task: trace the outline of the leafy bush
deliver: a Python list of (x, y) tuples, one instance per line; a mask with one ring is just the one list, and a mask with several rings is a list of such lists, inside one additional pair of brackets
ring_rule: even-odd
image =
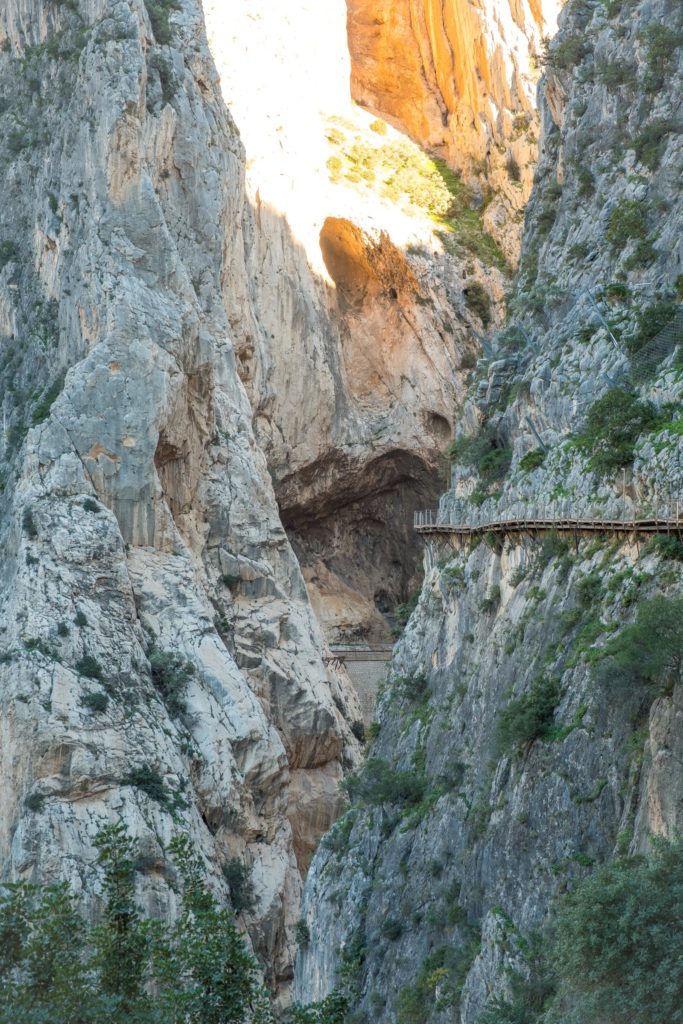
[(64, 380), (61, 374), (46, 391), (32, 411), (32, 424), (36, 426), (45, 421), (50, 413), (52, 406), (62, 390)]
[(140, 789), (156, 802), (163, 806), (169, 806), (169, 795), (164, 785), (162, 776), (156, 769), (147, 764), (142, 764), (131, 769), (120, 781), (121, 786), (130, 786)]
[(4, 240), (0, 242), (0, 271), (11, 261), (18, 255), (18, 250), (16, 244), (12, 241)]
[(336, 989), (321, 1002), (304, 1006), (295, 1003), (285, 1015), (286, 1024), (345, 1024), (348, 1020), (349, 1000), (348, 996)]
[(646, 45), (646, 57), (648, 65), (648, 70), (644, 82), (646, 89), (651, 92), (656, 92), (664, 86), (667, 74), (677, 51), (683, 43), (683, 32), (680, 28), (676, 29), (661, 22), (650, 23), (640, 35)]
[(510, 701), (499, 714), (497, 728), (497, 746), (500, 753), (504, 753), (513, 748), (533, 743), (536, 739), (548, 739), (552, 738), (555, 709), (561, 698), (562, 693), (559, 682), (556, 678), (539, 677), (532, 684), (529, 691), (518, 698)]
[(560, 42), (548, 49), (545, 55), (544, 61), (548, 67), (563, 70), (570, 70), (581, 63), (589, 51), (588, 40), (581, 33), (566, 37)]
[(530, 472), (538, 468), (543, 464), (547, 452), (541, 448), (537, 448), (526, 453), (519, 461), (519, 468), (525, 472)]
[(101, 692), (87, 692), (81, 696), (81, 704), (85, 707), (94, 712), (98, 713), (106, 711), (109, 701), (108, 696)]
[(564, 539), (555, 531), (551, 531), (543, 537), (536, 559), (536, 567), (541, 571), (545, 570), (552, 559), (564, 559), (568, 557), (569, 551), (569, 545), (568, 541)]
[(605, 238), (614, 252), (619, 252), (631, 239), (645, 240), (647, 236), (647, 207), (642, 201), (635, 199), (631, 200), (622, 200), (614, 206), (609, 215)]
[(344, 785), (352, 800), (362, 801), (372, 805), (394, 804), (407, 805), (416, 805), (421, 802), (427, 790), (428, 780), (424, 773), (416, 770), (396, 770), (383, 759), (372, 757), (367, 760), (360, 772), (346, 778)]
[(400, 919), (393, 917), (388, 917), (383, 920), (381, 927), (381, 935), (391, 941), (396, 941), (403, 934), (403, 925)]
[(171, 44), (173, 37), (173, 31), (170, 22), (170, 15), (172, 11), (181, 9), (179, 0), (145, 0), (145, 4), (156, 42), (161, 45)]
[(497, 584), (491, 587), (487, 593), (486, 597), (481, 601), (480, 609), (485, 615), (495, 610), (499, 605), (501, 597), (500, 586)]
[(85, 627), (88, 623), (87, 617), (80, 608), (76, 613), (74, 619), (74, 624), (78, 627)]
[(521, 181), (521, 170), (518, 162), (513, 154), (510, 153), (506, 161), (506, 168), (508, 176), (510, 180), (517, 183)]
[(416, 673), (410, 676), (397, 676), (393, 682), (393, 685), (396, 692), (400, 697), (414, 703), (420, 703), (427, 699), (429, 694), (429, 684), (425, 673)]
[(676, 129), (675, 122), (669, 118), (658, 118), (645, 125), (636, 137), (633, 146), (637, 158), (644, 166), (653, 171), (658, 168), (669, 137)]
[(451, 445), (448, 453), (453, 462), (472, 467), (479, 473), (482, 485), (487, 488), (504, 477), (510, 465), (512, 457), (512, 449), (500, 446), (497, 436), (485, 425), (477, 434), (458, 438)]
[(464, 291), (467, 306), (481, 321), (485, 328), (489, 325), (491, 318), (491, 300), (487, 291), (480, 282), (475, 281), (468, 284)]
[(75, 667), (78, 673), (88, 678), (99, 680), (103, 679), (103, 669), (95, 657), (85, 653), (77, 663)]
[(638, 312), (636, 318), (636, 331), (625, 339), (626, 347), (631, 354), (636, 354), (653, 338), (669, 324), (679, 311), (680, 307), (678, 302), (669, 298), (665, 298), (642, 308)]
[(236, 914), (254, 911), (257, 901), (252, 879), (250, 867), (238, 858), (232, 858), (223, 865), (223, 874), (229, 886), (232, 905)]
[[(44, 794), (37, 792), (32, 793), (25, 799), (24, 804), (29, 811), (36, 813), (40, 813), (42, 810), (46, 799)], [(0, 931), (0, 937), (2, 934), (1, 929)]]
[(308, 947), (310, 943), (310, 930), (305, 918), (299, 918), (296, 923), (295, 928), (295, 935), (298, 947), (304, 949)]
[(603, 580), (601, 576), (598, 572), (592, 572), (581, 579), (577, 584), (576, 590), (580, 603), (584, 606), (588, 607), (594, 604), (600, 600), (603, 590)]
[(153, 649), (148, 653), (153, 684), (162, 697), (166, 706), (171, 714), (183, 714), (186, 710), (186, 705), (183, 696), (189, 680), (195, 670), (194, 665), (180, 656), (169, 651)]
[(611, 91), (613, 91), (621, 86), (627, 85), (631, 86), (635, 84), (636, 76), (636, 68), (620, 60), (619, 61), (605, 62), (598, 67), (597, 74), (598, 79)]
[(654, 552), (664, 558), (683, 561), (683, 542), (679, 537), (661, 534), (657, 534), (648, 543), (644, 553), (649, 553)]
[(588, 463), (591, 469), (601, 475), (609, 474), (633, 462), (636, 441), (641, 434), (653, 428), (657, 422), (657, 412), (651, 403), (641, 401), (633, 394), (614, 386), (589, 408), (584, 429), (575, 439), (577, 446), (588, 454)]
[(176, 837), (169, 849), (180, 880), (180, 914), (174, 925), (144, 917), (135, 900), (137, 848), (121, 823), (103, 828), (97, 835), (98, 863), (103, 875), (103, 907), (99, 922), (92, 926), (78, 912), (76, 898), (65, 883), (39, 886), (23, 882), (3, 887), (0, 896), (0, 1020), (28, 1024), (99, 1024), (104, 1021), (120, 1024), (243, 1024), (255, 1020), (266, 1004), (258, 981), (258, 968), (237, 929), (231, 911), (222, 908), (203, 884), (200, 862), (186, 837)]
[(371, 130), (379, 135), (386, 135), (388, 131), (387, 125), (383, 120), (376, 119), (371, 122), (370, 127)]
[(92, 513), (97, 514), (100, 512), (100, 507), (97, 501), (87, 496), (83, 503), (84, 510)]
[(600, 683), (633, 690), (644, 689), (650, 692), (667, 691), (680, 677), (683, 660), (683, 598), (670, 599), (661, 596), (639, 603), (635, 622), (624, 627), (610, 639), (602, 651), (602, 659), (596, 669), (596, 677)]
[(38, 532), (31, 509), (25, 509), (22, 518), (22, 525), (24, 530), (28, 537), (32, 539), (38, 536)]
[(558, 916), (553, 961), (559, 980), (559, 992), (556, 1003), (561, 1019), (569, 1021), (599, 1021), (603, 1024), (681, 1024), (683, 1020), (683, 920), (679, 911), (683, 901), (683, 846), (680, 841), (673, 843), (656, 842), (650, 859), (622, 860), (600, 868), (578, 884), (565, 899)]

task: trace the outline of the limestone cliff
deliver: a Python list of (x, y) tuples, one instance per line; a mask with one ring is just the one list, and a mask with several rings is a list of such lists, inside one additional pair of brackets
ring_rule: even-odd
[(210, 42), (227, 105), (236, 119), (247, 151), (247, 189), (252, 201), (241, 228), (247, 253), (248, 290), (240, 290), (231, 274), (224, 279), (224, 295), (235, 340), (238, 368), (253, 406), (255, 434), (266, 455), (285, 526), (300, 559), (314, 605), (331, 640), (385, 639), (389, 633), (387, 617), (415, 588), (419, 549), (409, 527), (412, 509), (434, 502), (445, 480), (444, 451), (453, 432), (455, 409), (464, 396), (464, 379), (476, 345), (470, 329), (480, 332), (489, 318), (488, 306), (478, 313), (467, 296), (473, 285), (490, 295), (493, 320), (504, 288), (503, 260), (465, 196), (452, 232), (446, 218), (461, 182), (445, 183), (439, 168), (398, 132), (361, 110), (350, 98), (345, 0), (298, 0), (285, 4), (247, 0), (226, 14), (224, 5), (210, 0), (205, 4)]
[[(598, 534), (588, 538), (547, 533), (538, 538), (494, 533), (476, 543), (430, 540), (422, 597), (395, 654), (367, 767), (353, 786), (354, 805), (323, 843), (308, 877), (304, 909), (312, 939), (297, 961), (297, 990), (302, 999), (319, 998), (337, 984), (347, 984), (358, 1019), (417, 1024), (455, 1020), (476, 1024), (492, 998), (509, 995), (511, 975), (528, 977), (531, 936), (546, 925), (563, 891), (620, 852), (646, 850), (652, 835), (676, 836), (683, 820), (681, 685), (679, 662), (658, 677), (647, 668), (648, 644), (670, 644), (683, 587), (679, 545)], [(442, 498), (442, 512), (476, 523), (538, 507), (549, 515), (634, 516), (683, 497), (681, 466), (682, 225), (680, 96), (683, 80), (681, 9), (673, 0), (609, 3), (574, 0), (561, 17), (560, 32), (548, 49), (541, 105), (541, 157), (525, 223), (521, 270), (506, 329), (495, 338), (493, 358), (481, 364), (462, 413), (454, 454), (453, 489)], [(623, 655), (627, 638), (639, 636), (639, 657)]]
[(247, 289), (241, 226), (246, 219), (242, 147), (225, 107), (196, 0), (145, 6), (142, 0), (94, 0), (58, 4), (48, 0), (7, 0), (0, 12), (0, 372), (3, 425), (0, 512), (0, 871), (3, 878), (65, 878), (91, 904), (94, 833), (104, 821), (123, 817), (145, 852), (140, 895), (156, 912), (171, 913), (174, 905), (163, 848), (176, 829), (189, 832), (214, 883), (229, 895), (220, 867), (235, 856), (251, 869), (258, 901), (245, 923), (273, 986), (290, 978), (292, 938), (304, 866), (317, 837), (336, 817), (342, 763), (353, 764), (358, 746), (349, 727), (360, 715), (343, 671), (326, 669), (323, 644), (298, 564), (281, 524), (264, 458), (253, 438), (250, 406), (239, 379), (225, 291)]
[(351, 57), (351, 87), (355, 100), (403, 128), (411, 137), (476, 182), (487, 205), (485, 222), (512, 260), (518, 256), (520, 221), (531, 187), (537, 155), (538, 123), (535, 97), (543, 39), (554, 34), (561, 0), (487, 0), (483, 3), (456, 0), (348, 0), (348, 34)]

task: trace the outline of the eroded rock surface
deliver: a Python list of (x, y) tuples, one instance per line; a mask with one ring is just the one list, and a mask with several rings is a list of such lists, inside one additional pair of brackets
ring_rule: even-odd
[(554, 35), (561, 0), (487, 0), (483, 3), (455, 0), (348, 0), (348, 37), (352, 61), (351, 86), (355, 100), (402, 127), (414, 139), (477, 182), (487, 195), (486, 223), (512, 260), (519, 252), (521, 216), (530, 191), (537, 155), (538, 123), (535, 94), (540, 70), (539, 61), (544, 37)]
[[(659, 613), (678, 616), (683, 583), (680, 559), (665, 558), (667, 547), (614, 535), (532, 537), (497, 533), (475, 543), (430, 539), (421, 600), (396, 650), (371, 755), (383, 761), (387, 773), (366, 774), (361, 798), (324, 841), (308, 876), (304, 910), (312, 940), (297, 962), (297, 991), (300, 999), (320, 998), (343, 981), (351, 986), (354, 1005), (366, 1020), (476, 1023), (491, 999), (510, 996), (510, 970), (527, 977), (529, 941), (552, 917), (557, 900), (577, 880), (616, 855), (647, 851), (652, 835), (677, 836), (683, 813), (680, 663), (648, 683), (623, 661), (610, 661), (609, 648), (657, 597)], [(471, 386), (457, 438), (479, 439), (479, 451), (463, 448), (442, 505), (471, 524), (535, 508), (550, 516), (629, 517), (681, 500), (681, 370), (674, 346), (681, 343), (681, 122), (676, 106), (681, 90), (683, 25), (679, 3), (646, 1), (620, 5), (570, 3), (549, 52), (542, 104), (541, 158), (526, 218), (521, 270), (508, 324)], [(614, 451), (615, 435), (585, 434), (588, 412), (606, 394), (615, 409), (625, 400), (646, 413), (626, 455)], [(548, 699), (551, 717), (531, 731), (500, 730), (506, 707), (542, 717), (542, 699)], [(613, 459), (600, 471), (593, 460), (597, 454)]]
[[(325, 649), (296, 558), (282, 526), (263, 455), (253, 439), (250, 404), (238, 376), (225, 289), (247, 290), (241, 224), (246, 221), (242, 146), (224, 103), (206, 41), (200, 5), (185, 0), (152, 24), (142, 1), (101, 0), (75, 5), (9, 0), (0, 13), (0, 83), (3, 147), (0, 170), (0, 285), (4, 472), (0, 527), (0, 771), (3, 781), (0, 818), (0, 869), (3, 878), (66, 878), (89, 903), (93, 894), (94, 833), (104, 822), (121, 817), (148, 853), (140, 883), (142, 897), (160, 913), (174, 911), (162, 847), (178, 829), (189, 832), (215, 885), (228, 894), (220, 866), (233, 855), (250, 865), (259, 901), (246, 923), (271, 985), (283, 992), (292, 970), (292, 927), (298, 915), (301, 873), (319, 834), (335, 819), (339, 797), (331, 784), (358, 755), (350, 724), (361, 716), (345, 673), (322, 662)], [(149, 660), (154, 650), (166, 659), (154, 677)]]
[(301, 562), (311, 597), (330, 640), (387, 639), (387, 614), (406, 599), (418, 580), (419, 549), (409, 527), (413, 509), (433, 503), (444, 485), (444, 455), (464, 393), (464, 364), (470, 363), (482, 322), (467, 304), (467, 288), (475, 281), (497, 302), (503, 298), (504, 275), (489, 261), (446, 253), (426, 209), (390, 192), (375, 163), (416, 167), (423, 158), (419, 148), (350, 101), (345, 0), (299, 0), (286, 4), (248, 0), (226, 14), (223, 4), (207, 0), (208, 33), (226, 101), (240, 129), (248, 155), (246, 178), (254, 212), (242, 224), (249, 274), (249, 289), (242, 292), (229, 272), (223, 281), (240, 373), (253, 406), (255, 433), (268, 461), (284, 523)]

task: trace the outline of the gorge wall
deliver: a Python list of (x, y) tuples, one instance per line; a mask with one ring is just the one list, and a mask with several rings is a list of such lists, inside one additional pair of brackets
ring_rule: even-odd
[(462, 0), (348, 0), (348, 24), (352, 95), (361, 105), (390, 119), (424, 147), (442, 157), (476, 186), (486, 207), (485, 223), (511, 260), (518, 256), (521, 218), (530, 192), (537, 157), (538, 125), (536, 94), (544, 38), (554, 35), (561, 0), (509, 0), (478, 3)]
[[(235, 338), (238, 367), (253, 406), (255, 433), (268, 461), (285, 527), (301, 562), (313, 603), (330, 640), (386, 639), (391, 615), (417, 585), (420, 550), (410, 528), (413, 509), (434, 503), (446, 480), (445, 452), (464, 393), (465, 366), (471, 365), (475, 344), (470, 328), (480, 333), (493, 320), (505, 286), (505, 259), (487, 234), (477, 199), (400, 134), (351, 101), (345, 0), (280, 4), (248, 0), (225, 17), (221, 3), (205, 3), (209, 38), (227, 104), (240, 129), (247, 153), (246, 181), (254, 216), (244, 226), (250, 291), (243, 295), (227, 278), (224, 293)], [(478, 310), (471, 296), (484, 288), (486, 305)], [(406, 96), (411, 96), (412, 81), (404, 81)]]
[[(417, 1024), (454, 1020), (476, 1024), (495, 998), (508, 1000), (529, 982), (529, 1003), (494, 1020), (540, 1020), (533, 992), (537, 936), (552, 919), (561, 895), (615, 855), (647, 851), (652, 835), (675, 838), (683, 821), (683, 693), (677, 657), (683, 574), (671, 545), (600, 535), (586, 539), (547, 534), (537, 539), (493, 534), (480, 542), (430, 541), (422, 597), (395, 652), (367, 762), (351, 785), (352, 805), (320, 847), (308, 876), (304, 910), (311, 938), (297, 960), (297, 995), (306, 1002), (340, 987), (349, 994), (355, 1019)], [(468, 521), (540, 507), (557, 515), (630, 516), (681, 497), (681, 366), (681, 249), (683, 129), (677, 104), (683, 73), (681, 9), (670, 0), (607, 3), (573, 0), (560, 18), (560, 31), (549, 47), (541, 93), (540, 160), (525, 221), (520, 277), (491, 360), (479, 363), (459, 421), (453, 487), (441, 501)], [(651, 658), (654, 648), (667, 652), (657, 668)]]
[(176, 830), (190, 834), (214, 887), (230, 898), (221, 867), (236, 857), (252, 872), (257, 901), (243, 919), (272, 987), (285, 986), (292, 973), (293, 926), (299, 914), (301, 873), (318, 838), (339, 812), (338, 780), (357, 758), (358, 744), (349, 728), (361, 715), (344, 671), (330, 667), (297, 561), (283, 530), (263, 454), (254, 441), (250, 404), (238, 376), (226, 291), (246, 291), (244, 157), (236, 128), (226, 110), (205, 38), (201, 8), (192, 0), (148, 8), (140, 1), (56, 4), (48, 0), (9, 0), (0, 11), (0, 372), (3, 420), (0, 513), (0, 871), (3, 878), (65, 879), (92, 909), (95, 883), (94, 835), (103, 822), (122, 818), (141, 844), (140, 897), (153, 913), (172, 914), (175, 904), (164, 847)]

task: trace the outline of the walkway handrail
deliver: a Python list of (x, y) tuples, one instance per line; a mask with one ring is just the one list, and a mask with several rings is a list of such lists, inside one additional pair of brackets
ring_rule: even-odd
[(625, 510), (622, 514), (599, 516), (577, 516), (572, 514), (571, 502), (565, 501), (552, 502), (549, 506), (535, 505), (509, 508), (495, 514), (484, 512), (463, 501), (438, 509), (419, 510), (414, 513), (414, 529), (418, 532), (447, 532), (467, 534), (489, 532), (508, 532), (526, 529), (535, 530), (584, 530), (593, 532), (610, 531), (656, 532), (673, 529), (680, 533), (683, 529), (683, 503), (679, 499), (662, 501), (657, 500), (652, 508)]

